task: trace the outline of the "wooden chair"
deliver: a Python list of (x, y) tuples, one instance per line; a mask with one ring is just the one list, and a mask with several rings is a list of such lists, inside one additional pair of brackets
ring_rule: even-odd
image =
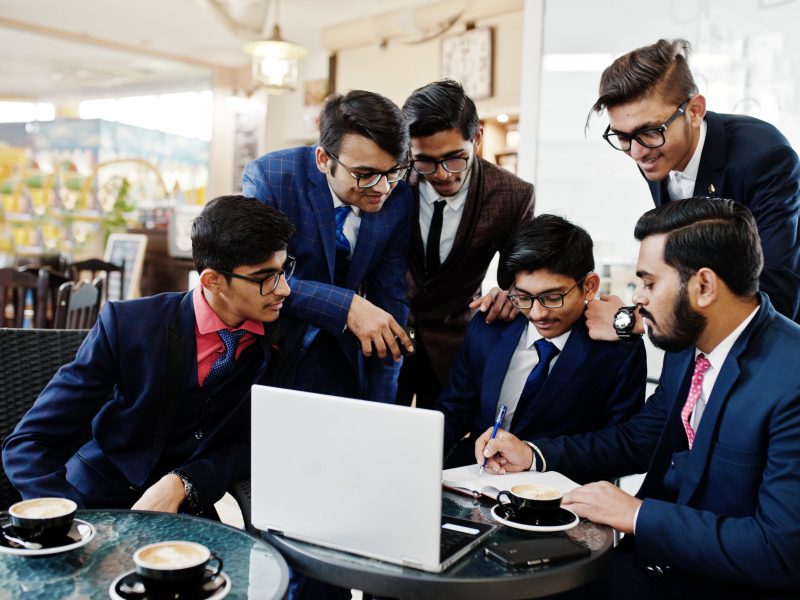
[[(74, 359), (78, 349), (88, 332), (84, 330), (24, 329), (0, 328), (0, 354), (3, 358), (3, 367), (0, 372), (0, 444), (4, 441), (30, 407), (59, 368)], [(0, 506), (5, 509), (19, 499), (19, 495), (7, 479), (4, 471), (0, 470)], [(75, 439), (76, 449), (85, 439)]]
[[(70, 268), (73, 274), (73, 279), (77, 281), (80, 277), (81, 272), (87, 271), (91, 272), (91, 279), (93, 280), (99, 276), (104, 277), (106, 280), (104, 287), (104, 295), (101, 300), (101, 304), (108, 300), (119, 300), (123, 299), (122, 294), (125, 271), (125, 263), (117, 264), (105, 261), (96, 258), (92, 258), (70, 264)], [(109, 297), (110, 280), (113, 273), (118, 273), (119, 281), (119, 285), (114, 287), (119, 290), (119, 297)], [(114, 275), (115, 279), (118, 276)]]
[(44, 269), (48, 272), (47, 295), (47, 304), (44, 310), (45, 314), (45, 320), (43, 324), (36, 325), (37, 327), (50, 328), (57, 327), (54, 323), (54, 318), (57, 311), (57, 305), (59, 289), (63, 284), (72, 280), (70, 269), (62, 270), (46, 264), (26, 264), (18, 268), (18, 270), (38, 275), (40, 270)]
[(54, 319), (54, 329), (88, 329), (93, 326), (98, 316), (103, 290), (104, 278), (98, 277), (92, 282), (85, 280), (78, 282), (65, 282), (59, 288)]
[(40, 269), (35, 273), (30, 273), (14, 268), (1, 268), (0, 273), (0, 307), (2, 311), (0, 322), (5, 326), (20, 328), (24, 326), (42, 328), (46, 327), (47, 321), (47, 300), (50, 272), (46, 269)]

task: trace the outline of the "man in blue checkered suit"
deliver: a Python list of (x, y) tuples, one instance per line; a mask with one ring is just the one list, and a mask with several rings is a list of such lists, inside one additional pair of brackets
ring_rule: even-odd
[(320, 144), (313, 147), (301, 147), (271, 152), (248, 164), (243, 175), (243, 193), (282, 210), (298, 229), (288, 248), (297, 261), (291, 296), (286, 302), (285, 313), (307, 322), (298, 359), (295, 389), (394, 403), (401, 356), (400, 343), (410, 350), (411, 344), (403, 329), (408, 313), (405, 279), (412, 201), (411, 191), (403, 180), (407, 172), (408, 130), (398, 106), (379, 94), (363, 91), (352, 91), (345, 95), (335, 94), (323, 106), (320, 117)]

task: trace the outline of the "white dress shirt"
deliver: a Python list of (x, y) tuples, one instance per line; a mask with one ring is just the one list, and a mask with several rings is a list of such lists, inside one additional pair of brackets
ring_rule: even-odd
[[(508, 430), (528, 376), (538, 363), (539, 359), (534, 343), (543, 337), (536, 329), (533, 323), (528, 322), (526, 329), (521, 334), (516, 348), (509, 363), (498, 398), (497, 411), (503, 405), (507, 406), (507, 413), (502, 427)], [(571, 330), (549, 340), (559, 349), (559, 353), (553, 358), (550, 364), (548, 373), (552, 370), (569, 338)]]
[(699, 165), (706, 136), (707, 130), (707, 125), (704, 119), (701, 123), (699, 140), (691, 159), (683, 171), (670, 171), (667, 186), (669, 196), (671, 200), (676, 200), (693, 197), (696, 182), (699, 169)]
[[(343, 232), (349, 243), (351, 249), (348, 258), (352, 258), (358, 236), (361, 221), (360, 210), (357, 206), (350, 205), (351, 211), (347, 216), (343, 228)], [(334, 209), (345, 204), (339, 198), (329, 183), (329, 188), (332, 196)]]
[(472, 173), (471, 168), (459, 192), (453, 196), (447, 197), (440, 197), (432, 186), (427, 180), (420, 178), (419, 187), (419, 223), (424, 252), (427, 252), (427, 241), (434, 209), (433, 203), (438, 200), (444, 200), (446, 204), (443, 213), (443, 223), (439, 246), (440, 258), (440, 264), (443, 264), (452, 249), (456, 235), (463, 213)]

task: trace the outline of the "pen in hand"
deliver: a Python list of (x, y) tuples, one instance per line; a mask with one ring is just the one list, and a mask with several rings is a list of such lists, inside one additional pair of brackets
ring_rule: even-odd
[[(495, 421), (490, 439), (495, 439), (497, 434), (498, 430), (502, 424), (506, 415), (507, 410), (507, 406), (503, 405), (500, 410)], [(483, 474), (485, 468), (488, 461), (488, 457), (485, 457), (482, 465), (479, 472), (479, 476)]]

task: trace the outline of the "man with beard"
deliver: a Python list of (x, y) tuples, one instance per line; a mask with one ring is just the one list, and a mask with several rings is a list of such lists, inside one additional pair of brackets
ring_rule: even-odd
[[(655, 205), (660, 206), (671, 201), (696, 196), (730, 198), (743, 204), (752, 212), (759, 230), (765, 262), (760, 278), (760, 289), (768, 295), (776, 310), (797, 322), (800, 316), (800, 160), (783, 135), (771, 124), (746, 116), (716, 113), (706, 110), (706, 99), (699, 92), (688, 65), (689, 45), (685, 40), (660, 40), (655, 44), (637, 49), (615, 60), (601, 75), (598, 98), (592, 108), (595, 113), (607, 112), (609, 124), (603, 136), (611, 147), (630, 156), (647, 182)], [(641, 318), (616, 295), (591, 302), (587, 309), (587, 324), (594, 339), (616, 340), (618, 334), (642, 333)]]
[[(503, 431), (492, 441), (488, 431), (475, 442), (476, 461), (489, 456), (488, 469), (496, 473), (530, 469), (559, 471), (580, 481), (596, 481), (566, 494), (562, 504), (577, 514), (627, 534), (614, 553), (611, 569), (595, 582), (567, 596), (581, 598), (728, 598), (797, 597), (800, 586), (800, 519), (795, 511), (800, 488), (800, 326), (776, 312), (766, 294), (757, 292), (763, 258), (755, 220), (744, 207), (730, 200), (695, 198), (665, 204), (644, 214), (638, 221), (634, 235), (641, 241), (637, 272), (643, 283), (633, 296), (653, 342), (667, 351), (658, 388), (639, 413), (623, 424), (585, 435), (524, 442)], [(644, 471), (648, 473), (636, 497), (629, 495), (604, 480)]]

